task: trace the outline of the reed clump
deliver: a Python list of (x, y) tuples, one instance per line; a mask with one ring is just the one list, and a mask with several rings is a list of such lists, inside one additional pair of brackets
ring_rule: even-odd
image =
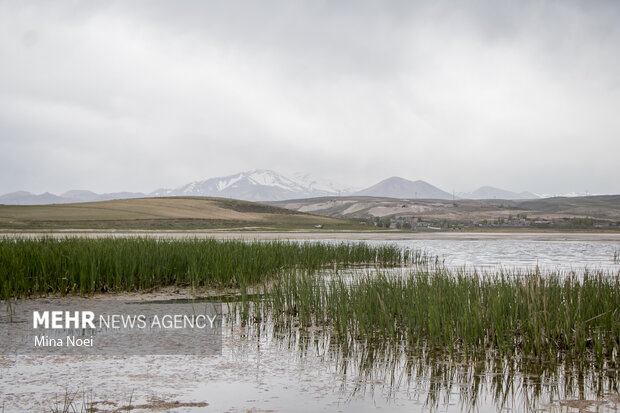
[(61, 239), (46, 238), (36, 239), (5, 239), (0, 239), (0, 292), (3, 298), (49, 294), (90, 294), (101, 291), (133, 291), (165, 286), (220, 287), (232, 287), (241, 288), (262, 282), (286, 269), (314, 272), (326, 266), (346, 266), (354, 264), (371, 264), (394, 265), (423, 261), (427, 257), (415, 251), (405, 251), (393, 245), (372, 246), (361, 243), (326, 243), (271, 241), (266, 242), (222, 241), (206, 239), (178, 240), (160, 240), (148, 238), (98, 239), (73, 238)]
[(431, 269), (414, 269), (405, 277), (385, 274), (361, 275), (353, 282), (333, 275), (329, 280), (290, 273), (276, 279), (266, 290), (266, 298), (262, 303), (263, 309), (272, 314), (278, 324), (328, 328), (332, 336), (341, 343), (362, 342), (368, 345), (395, 343), (408, 347), (441, 352), (476, 355), (492, 352), (498, 356), (519, 357), (536, 361), (552, 361), (562, 357), (581, 357), (588, 353), (597, 364), (611, 363), (617, 369), (618, 347), (620, 343), (620, 274), (542, 275), (537, 271), (516, 276), (504, 273), (497, 275), (456, 272), (440, 267)]

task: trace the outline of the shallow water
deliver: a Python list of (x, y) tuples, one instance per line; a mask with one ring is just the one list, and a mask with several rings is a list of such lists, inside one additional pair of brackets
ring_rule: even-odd
[[(271, 323), (250, 327), (241, 327), (238, 321), (224, 325), (221, 356), (0, 356), (0, 403), (5, 412), (22, 411), (47, 411), (61, 406), (66, 393), (73, 397), (78, 412), (83, 398), (92, 400), (101, 411), (114, 411), (129, 405), (142, 407), (139, 411), (165, 410), (178, 412), (261, 411), (340, 411), (344, 412), (385, 411), (529, 411), (533, 410), (557, 412), (590, 411), (606, 412), (617, 411), (620, 404), (617, 388), (618, 368), (614, 367), (602, 372), (581, 371), (573, 375), (561, 365), (534, 376), (510, 373), (506, 366), (457, 363), (387, 350), (372, 355), (360, 348), (344, 356), (323, 330), (276, 332)], [(404, 247), (420, 249), (443, 258), (446, 265), (453, 268), (504, 269), (532, 270), (538, 266), (546, 270), (574, 271), (593, 270), (620, 271), (620, 264), (613, 261), (614, 251), (620, 251), (620, 242), (587, 240), (479, 239), (429, 239), (392, 241)], [(367, 241), (372, 244), (387, 241)]]
[[(73, 357), (51, 356), (20, 356), (0, 357), (0, 380), (5, 411), (47, 411), (61, 405), (67, 390), (79, 408), (82, 398), (94, 401), (97, 408), (103, 411), (110, 411), (129, 406), (150, 406), (179, 403), (182, 407), (165, 409), (174, 412), (245, 411), (328, 411), (359, 412), (384, 410), (400, 412), (411, 411), (442, 411), (453, 412), (472, 410), (483, 412), (503, 411), (572, 411), (567, 407), (576, 400), (587, 400), (600, 412), (616, 411), (618, 404), (617, 392), (605, 391), (599, 396), (588, 379), (570, 384), (563, 373), (541, 377), (529, 377), (477, 372), (476, 366), (454, 365), (431, 359), (384, 356), (369, 364), (364, 352), (355, 352), (342, 359), (322, 334), (313, 335), (294, 333), (290, 336), (273, 335), (269, 328), (259, 330), (236, 327), (224, 329), (222, 356), (91, 356)], [(188, 407), (198, 403), (208, 403), (208, 406)]]
[(620, 242), (610, 241), (590, 241), (576, 240), (556, 241), (502, 239), (489, 240), (474, 239), (470, 240), (416, 240), (396, 241), (395, 243), (404, 247), (424, 250), (429, 254), (441, 257), (449, 268), (474, 268), (488, 270), (506, 269), (531, 270), (538, 266), (541, 270), (550, 271), (580, 271), (586, 268), (590, 270), (606, 270), (614, 272), (620, 271), (620, 260), (614, 261), (614, 253), (620, 251)]

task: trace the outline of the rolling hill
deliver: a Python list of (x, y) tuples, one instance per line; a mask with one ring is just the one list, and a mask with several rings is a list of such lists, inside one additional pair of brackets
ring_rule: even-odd
[(555, 214), (566, 214), (588, 216), (598, 217), (612, 219), (620, 219), (620, 195), (597, 195), (599, 196), (576, 197), (559, 197), (529, 200), (518, 202), (519, 207), (526, 209)]
[(162, 229), (181, 230), (204, 229), (231, 229), (292, 230), (296, 229), (311, 230), (318, 224), (327, 229), (360, 229), (358, 224), (348, 220), (307, 214), (264, 204), (219, 198), (187, 197), (175, 197), (173, 198), (144, 198), (69, 204), (20, 206), (12, 206), (0, 205), (0, 229), (10, 230), (29, 229)]
[(399, 198), (359, 196), (343, 197), (328, 197), (274, 202), (270, 204), (293, 210), (332, 217), (365, 219), (379, 217), (414, 217), (426, 219), (463, 221), (474, 220), (492, 220), (525, 215), (531, 219), (543, 219), (588, 217), (616, 222), (620, 220), (620, 195), (611, 195), (607, 196), (595, 196), (576, 198), (564, 197), (529, 200), (496, 200), (492, 199), (480, 200), (459, 199), (454, 201), (450, 200), (409, 199)]

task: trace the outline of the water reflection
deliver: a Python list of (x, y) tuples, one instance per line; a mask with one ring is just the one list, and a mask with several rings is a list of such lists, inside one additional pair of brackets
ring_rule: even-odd
[(491, 350), (477, 354), (456, 352), (452, 349), (430, 348), (422, 343), (412, 345), (405, 340), (397, 342), (382, 340), (362, 341), (352, 337), (340, 342), (325, 328), (302, 328), (291, 316), (288, 323), (275, 325), (270, 314), (254, 314), (250, 311), (232, 311), (227, 322), (230, 329), (241, 329), (248, 343), (256, 343), (257, 351), (265, 341), (300, 359), (320, 357), (338, 377), (337, 390), (346, 402), (362, 399), (368, 401), (381, 397), (387, 402), (396, 404), (400, 401), (417, 401), (431, 411), (443, 410), (478, 411), (492, 406), (492, 410), (512, 409), (518, 411), (544, 410), (549, 411), (562, 411), (566, 408), (595, 406), (600, 412), (615, 408), (617, 402), (619, 372), (617, 347), (609, 360), (595, 360), (591, 355), (574, 360), (560, 353), (554, 360), (542, 362), (536, 357), (501, 357)]

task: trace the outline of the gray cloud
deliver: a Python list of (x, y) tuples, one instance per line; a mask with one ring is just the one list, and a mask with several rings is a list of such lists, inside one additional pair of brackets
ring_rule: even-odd
[(468, 190), (487, 184), (514, 190), (528, 190), (547, 193), (577, 191), (620, 193), (616, 160), (620, 147), (620, 120), (616, 113), (620, 105), (620, 8), (617, 2), (524, 1), (432, 2), (198, 2), (0, 2), (0, 91), (0, 193), (23, 189), (39, 192), (84, 188), (100, 191), (150, 191), (160, 186), (174, 187), (193, 180), (259, 167), (289, 172), (300, 170), (362, 187), (391, 175), (427, 180), (447, 190)]

